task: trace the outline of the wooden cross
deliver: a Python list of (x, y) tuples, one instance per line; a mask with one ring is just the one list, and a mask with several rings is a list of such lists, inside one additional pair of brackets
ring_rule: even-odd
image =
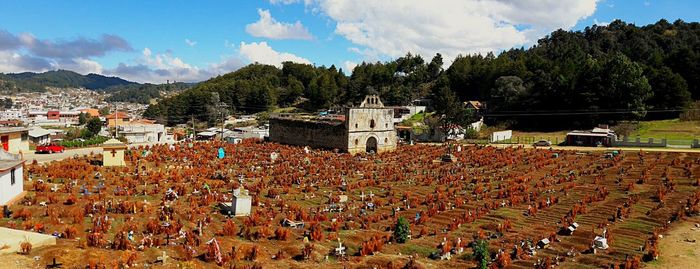
[(116, 157), (116, 150), (114, 149), (111, 150), (112, 157)]

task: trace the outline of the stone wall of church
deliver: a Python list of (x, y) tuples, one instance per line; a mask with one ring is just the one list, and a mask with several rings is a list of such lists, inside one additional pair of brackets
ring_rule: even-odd
[(395, 128), (393, 122), (393, 109), (389, 108), (351, 108), (346, 111), (346, 125), (348, 130), (347, 151), (353, 154), (367, 151), (367, 144), (372, 138), (376, 140), (377, 144), (376, 152), (380, 153), (394, 150), (397, 145), (397, 137)]
[(342, 122), (324, 122), (282, 118), (270, 118), (270, 128), (269, 137), (271, 141), (283, 144), (302, 146), (307, 146), (315, 148), (338, 149), (342, 151), (347, 151), (347, 130), (345, 126)]

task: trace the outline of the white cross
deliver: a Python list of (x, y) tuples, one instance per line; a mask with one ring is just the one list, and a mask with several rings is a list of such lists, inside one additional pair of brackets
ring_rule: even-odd
[(360, 196), (362, 202), (363, 200), (364, 202), (364, 199), (366, 196), (363, 191)]

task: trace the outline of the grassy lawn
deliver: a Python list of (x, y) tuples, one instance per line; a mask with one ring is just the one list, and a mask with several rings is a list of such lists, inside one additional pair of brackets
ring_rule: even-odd
[(648, 138), (665, 138), (669, 140), (690, 140), (700, 138), (700, 122), (696, 121), (681, 121), (677, 119), (670, 120), (662, 120), (641, 122), (637, 130), (630, 135), (630, 138), (634, 138), (639, 137), (643, 139)]
[[(650, 138), (659, 139), (666, 139), (671, 142), (674, 140), (684, 140), (688, 144), (694, 139), (700, 139), (700, 121), (681, 121), (677, 119), (661, 120), (640, 122), (637, 129), (629, 135), (629, 139), (633, 140), (639, 137), (643, 142)], [(511, 142), (525, 144), (529, 144), (539, 140), (548, 140), (555, 144), (565, 141), (566, 134), (571, 130), (565, 130), (549, 132), (529, 132), (513, 130), (513, 134)], [(482, 131), (482, 135), (490, 135), (491, 132), (500, 130), (499, 128), (489, 127)]]

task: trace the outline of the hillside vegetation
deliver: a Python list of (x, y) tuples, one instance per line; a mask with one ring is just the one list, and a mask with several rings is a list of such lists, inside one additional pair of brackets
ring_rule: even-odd
[(114, 87), (138, 84), (116, 77), (111, 77), (95, 74), (82, 75), (71, 71), (63, 70), (57, 70), (55, 71), (49, 71), (42, 73), (36, 73), (28, 72), (12, 74), (0, 74), (0, 92), (42, 92), (46, 90), (46, 87), (65, 88), (84, 88), (94, 90), (106, 90)]
[(403, 105), (418, 97), (432, 97), (437, 111), (448, 115), (448, 120), (457, 122), (467, 114), (460, 110), (460, 102), (468, 100), (481, 100), (489, 104), (486, 120), (490, 123), (505, 123), (515, 128), (540, 130), (570, 128), (588, 128), (600, 123), (613, 124), (621, 120), (657, 119), (675, 117), (693, 100), (700, 99), (700, 24), (677, 21), (671, 24), (666, 20), (640, 27), (617, 20), (606, 26), (591, 26), (582, 31), (555, 31), (530, 48), (511, 49), (500, 54), (458, 56), (450, 65), (444, 68), (442, 57), (438, 54), (429, 62), (418, 56), (410, 54), (392, 61), (359, 64), (348, 77), (335, 67), (317, 67), (302, 64), (284, 63), (281, 69), (272, 66), (253, 64), (234, 72), (208, 80), (181, 94), (151, 106), (144, 115), (170, 124), (183, 123), (193, 116), (200, 120), (210, 120), (216, 116), (209, 107), (215, 102), (211, 93), (216, 92), (230, 110), (253, 112), (289, 105), (304, 99), (303, 107), (311, 110), (357, 103), (366, 93), (379, 93), (387, 105)]
[(152, 99), (161, 98), (163, 93), (177, 91), (181, 91), (190, 88), (193, 84), (178, 82), (179, 83), (165, 84), (152, 84), (148, 83), (144, 84), (138, 84), (114, 87), (110, 88), (110, 90), (115, 92), (110, 97), (106, 98), (106, 101), (111, 102), (128, 102), (145, 104), (149, 104)]

